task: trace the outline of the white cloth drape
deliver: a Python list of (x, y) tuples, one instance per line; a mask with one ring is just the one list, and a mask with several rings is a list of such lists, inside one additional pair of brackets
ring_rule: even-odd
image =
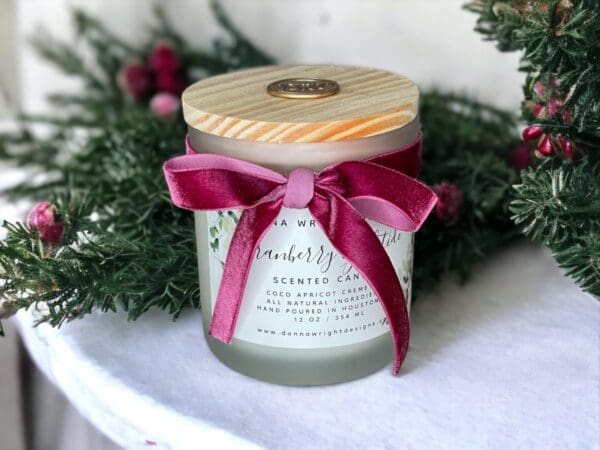
[[(117, 450), (121, 448), (113, 443), (95, 428), (75, 410), (61, 392), (56, 389), (32, 363), (29, 385), (31, 402), (30, 409), (35, 412), (28, 420), (32, 435), (30, 437), (32, 450)], [(5, 448), (0, 446), (1, 450)]]
[[(0, 342), (0, 450), (25, 450), (28, 442), (31, 446), (31, 450), (119, 450), (120, 448), (99, 432), (83, 418), (33, 364), (29, 363), (26, 355), (21, 355), (16, 331), (9, 321), (3, 321), (7, 337)], [(24, 379), (20, 379), (20, 358), (25, 358), (25, 369), (31, 371)], [(21, 394), (23, 388), (27, 390), (31, 404), (26, 406)], [(26, 411), (32, 412), (26, 417)]]

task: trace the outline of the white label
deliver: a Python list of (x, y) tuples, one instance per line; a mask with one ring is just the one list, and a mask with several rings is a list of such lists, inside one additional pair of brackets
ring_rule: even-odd
[[(253, 260), (235, 332), (236, 339), (263, 345), (288, 348), (322, 348), (353, 344), (381, 336), (389, 331), (387, 320), (378, 299), (365, 281), (333, 247), (307, 209), (293, 209), (283, 208), (276, 222), (263, 238)], [(230, 241), (240, 215), (239, 211), (207, 212), (209, 252), (210, 294), (213, 310)], [(401, 232), (381, 224), (368, 221), (386, 249), (400, 279), (406, 298), (410, 302), (413, 238), (412, 233)]]

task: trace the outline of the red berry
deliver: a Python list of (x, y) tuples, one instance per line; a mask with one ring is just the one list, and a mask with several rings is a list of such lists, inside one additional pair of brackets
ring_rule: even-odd
[(138, 62), (133, 62), (124, 66), (118, 74), (117, 79), (120, 86), (123, 90), (131, 95), (136, 99), (140, 99), (149, 94), (152, 86), (152, 76), (149, 70), (142, 64)]
[(46, 242), (55, 244), (60, 242), (64, 232), (64, 225), (57, 220), (57, 215), (56, 208), (49, 202), (45, 201), (36, 204), (30, 211), (26, 220), (27, 227), (31, 230), (37, 231), (41, 239)]
[(149, 59), (149, 65), (152, 70), (158, 73), (169, 72), (175, 72), (179, 70), (180, 66), (180, 61), (179, 57), (172, 46), (170, 44), (163, 42), (158, 42), (152, 49)]
[(548, 156), (552, 154), (553, 152), (553, 145), (549, 137), (545, 135), (543, 139), (542, 139), (537, 147), (537, 151), (543, 156)]
[(461, 214), (463, 209), (463, 194), (459, 187), (453, 183), (443, 182), (433, 186), (432, 188), (438, 197), (435, 209), (435, 214), (438, 219), (443, 222), (450, 223), (455, 222)]
[(543, 128), (537, 125), (531, 125), (524, 129), (522, 133), (522, 137), (524, 141), (529, 141), (537, 139), (542, 136), (543, 132)]
[(573, 155), (573, 146), (572, 142), (565, 138), (561, 135), (560, 135), (556, 137), (563, 154), (566, 159), (571, 159)]
[(514, 150), (509, 156), (509, 162), (511, 166), (520, 171), (526, 169), (530, 165), (532, 160), (531, 155), (531, 150), (529, 144), (525, 143), (519, 143)]
[(170, 72), (161, 72), (157, 73), (155, 82), (156, 86), (156, 90), (160, 92), (166, 92), (175, 95), (179, 96), (183, 92), (185, 85), (178, 73)]
[(150, 108), (155, 115), (161, 119), (166, 120), (173, 118), (175, 114), (179, 111), (181, 105), (179, 99), (175, 96), (169, 93), (157, 93), (151, 100), (150, 104)]

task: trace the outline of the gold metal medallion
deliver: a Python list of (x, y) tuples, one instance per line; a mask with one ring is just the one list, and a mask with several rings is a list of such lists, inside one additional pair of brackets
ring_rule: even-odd
[(267, 87), (268, 94), (277, 97), (292, 99), (313, 99), (327, 97), (335, 94), (339, 91), (340, 87), (338, 83), (332, 80), (324, 79), (302, 78), (293, 78), (280, 80), (270, 83)]

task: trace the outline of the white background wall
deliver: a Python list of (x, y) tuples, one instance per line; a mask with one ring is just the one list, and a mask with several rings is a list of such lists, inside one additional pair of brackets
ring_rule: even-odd
[(9, 105), (18, 103), (18, 68), (16, 64), (17, 56), (17, 49), (15, 43), (16, 35), (16, 0), (0, 0), (0, 120), (4, 118), (9, 112)]
[[(482, 42), (481, 36), (473, 32), (475, 15), (461, 9), (461, 0), (225, 0), (223, 4), (233, 20), (251, 40), (284, 63), (338, 63), (374, 66), (403, 73), (424, 87), (437, 86), (471, 93), (481, 99), (509, 108), (517, 109), (521, 96), (520, 86), (522, 77), (517, 71), (518, 54), (501, 54), (489, 43)], [(146, 0), (21, 0), (16, 11), (19, 34), (17, 46), (19, 50), (22, 97), (26, 108), (37, 108), (42, 105), (43, 95), (51, 88), (69, 86), (51, 69), (39, 62), (24, 42), (41, 26), (60, 36), (70, 37), (69, 6), (82, 7), (103, 19), (126, 38), (139, 41), (145, 24), (151, 23), (153, 1)], [(218, 27), (210, 14), (207, 0), (170, 0), (161, 3), (186, 37), (202, 46), (218, 33)]]

